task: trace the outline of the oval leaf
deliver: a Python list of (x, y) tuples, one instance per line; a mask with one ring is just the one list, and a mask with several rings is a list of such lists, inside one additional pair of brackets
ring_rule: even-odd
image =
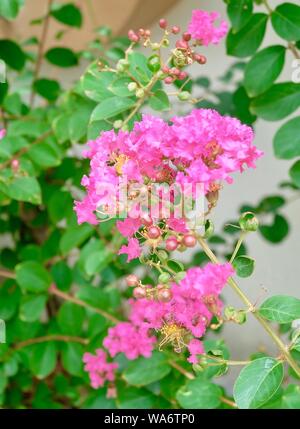
[(46, 59), (51, 63), (57, 66), (66, 68), (74, 66), (78, 64), (78, 60), (77, 57), (73, 51), (67, 48), (63, 48), (57, 47), (48, 50), (45, 55)]
[(194, 380), (190, 381), (184, 386), (179, 389), (176, 395), (176, 398), (180, 405), (185, 409), (213, 409), (217, 408), (220, 404), (220, 399), (222, 395), (222, 392), (220, 387), (201, 377)]
[(124, 377), (127, 382), (128, 383), (135, 386), (144, 386), (159, 380), (166, 376), (171, 370), (171, 368), (167, 361), (167, 359), (165, 355), (159, 352), (154, 352), (150, 358), (146, 358), (142, 357), (129, 364), (128, 368), (124, 371)]
[(300, 160), (299, 160), (295, 163), (294, 163), (289, 172), (291, 178), (293, 183), (296, 187), (300, 188)]
[(115, 96), (102, 101), (100, 104), (99, 103), (93, 111), (91, 117), (91, 122), (107, 119), (111, 118), (131, 108), (135, 105), (135, 101), (130, 98), (123, 98)]
[(299, 134), (300, 126), (300, 116), (292, 119), (282, 126), (277, 132), (274, 139), (274, 148), (275, 154), (278, 158), (283, 159), (291, 159), (295, 157), (300, 156), (300, 132)]
[(47, 290), (51, 283), (51, 277), (47, 271), (42, 265), (37, 262), (33, 261), (28, 261), (21, 263), (16, 266), (16, 278), (17, 282), (23, 290), (23, 291), (36, 293), (43, 292)]
[(271, 16), (272, 25), (277, 34), (282, 38), (289, 41), (298, 41), (300, 38), (300, 8), (298, 5), (290, 3), (283, 3), (276, 8), (273, 12)]
[(264, 302), (259, 309), (259, 314), (268, 320), (276, 322), (281, 324), (285, 323), (289, 323), (296, 319), (300, 319), (300, 299), (288, 296), (282, 295), (278, 295), (270, 298), (265, 301)]
[(255, 260), (247, 256), (238, 256), (233, 262), (233, 266), (238, 276), (244, 278), (251, 276), (254, 270), (255, 264)]

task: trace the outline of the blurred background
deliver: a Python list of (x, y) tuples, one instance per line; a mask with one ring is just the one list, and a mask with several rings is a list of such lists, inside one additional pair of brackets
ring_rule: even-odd
[[(191, 15), (191, 10), (195, 8), (219, 11), (223, 18), (227, 18), (225, 4), (220, 0), (140, 0), (82, 0), (77, 2), (81, 8), (85, 18), (84, 25), (80, 31), (68, 29), (62, 43), (77, 50), (81, 49), (91, 40), (93, 28), (104, 24), (112, 28), (115, 34), (126, 34), (129, 28), (149, 27), (158, 39), (161, 33), (157, 25), (158, 18), (164, 17), (172, 24), (185, 28)], [(290, 233), (281, 245), (272, 245), (264, 240), (257, 234), (253, 234), (248, 237), (249, 254), (257, 261), (254, 275), (249, 279), (244, 279), (239, 282), (254, 302), (262, 302), (268, 294), (285, 294), (300, 297), (300, 265), (299, 261), (300, 249), (300, 200), (295, 200), (283, 208), (290, 224)], [(247, 171), (236, 179), (233, 185), (225, 185), (218, 206), (212, 215), (218, 231), (227, 220), (237, 217), (238, 209), (243, 203), (256, 204), (264, 195), (278, 195), (278, 184), (287, 179), (290, 162), (276, 159), (273, 152), (272, 137), (281, 124), (259, 120), (255, 126), (256, 139), (255, 143), (266, 155), (258, 162), (257, 169)], [(272, 346), (262, 330), (258, 328), (255, 321), (250, 316), (248, 324), (242, 326), (230, 324), (223, 331), (233, 359), (244, 359), (252, 352), (264, 347), (273, 352)], [(23, 9), (17, 20), (10, 22), (1, 22), (0, 36), (19, 40), (38, 34), (41, 26), (31, 26), (27, 23), (43, 15), (47, 5), (47, 0), (27, 0), (27, 7)], [(224, 84), (219, 78), (236, 60), (226, 55), (225, 40), (219, 45), (206, 48), (207, 63), (203, 68), (195, 67), (191, 72), (196, 78), (200, 72), (211, 79), (215, 88), (222, 91)], [(279, 81), (291, 80), (293, 56), (288, 53), (285, 68)], [(261, 48), (273, 44), (281, 44), (282, 40), (269, 28)], [(50, 28), (47, 47), (60, 44), (54, 39), (60, 25), (53, 23)], [(73, 68), (64, 73), (65, 83), (71, 82), (81, 71)], [(226, 290), (224, 295), (227, 302), (240, 307), (240, 301), (231, 294), (231, 290)], [(45, 64), (49, 76), (54, 76), (58, 69)], [(224, 382), (228, 383), (235, 374), (233, 369)], [(270, 0), (270, 6), (275, 7), (282, 1)], [(299, 4), (298, 0), (291, 3)]]

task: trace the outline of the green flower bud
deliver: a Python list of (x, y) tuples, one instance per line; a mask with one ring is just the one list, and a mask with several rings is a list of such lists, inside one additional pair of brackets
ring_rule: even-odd
[(136, 82), (130, 82), (127, 87), (130, 92), (133, 92), (137, 90), (138, 86)]
[(190, 97), (190, 93), (187, 91), (182, 91), (184, 92), (180, 92), (178, 95), (179, 100), (181, 101), (185, 101), (189, 99)]
[(251, 212), (246, 212), (244, 213), (243, 213), (239, 220), (239, 224), (242, 230), (249, 232), (256, 232), (259, 226), (259, 222), (256, 216)]
[(159, 43), (154, 43), (151, 45), (152, 49), (153, 50), (159, 50), (160, 46)]
[(136, 97), (141, 99), (142, 98), (144, 97), (145, 93), (143, 89), (142, 88), (138, 88), (140, 89), (137, 89), (136, 94), (135, 92)]
[(177, 283), (178, 282), (185, 278), (186, 274), (186, 272), (184, 271), (180, 271), (182, 272), (178, 272), (174, 277), (174, 279)]
[(120, 60), (119, 60), (116, 66), (117, 71), (122, 72), (123, 72), (128, 69), (129, 65), (129, 62), (127, 60), (123, 59), (122, 59)]
[(170, 279), (171, 277), (169, 273), (164, 273), (160, 274), (160, 275), (158, 279), (158, 283), (163, 283), (163, 284), (167, 283)]
[(113, 127), (116, 129), (120, 129), (122, 127), (123, 123), (123, 121), (121, 120), (116, 120), (115, 122), (114, 120)]
[(168, 39), (164, 39), (162, 43), (163, 48), (164, 47), (168, 47), (170, 44), (169, 40)]
[(162, 260), (167, 260), (169, 255), (168, 254), (167, 252), (163, 250), (159, 250), (158, 253), (158, 257)]
[(153, 54), (155, 55), (150, 56), (147, 61), (147, 66), (152, 73), (157, 73), (161, 68), (161, 61), (159, 55)]

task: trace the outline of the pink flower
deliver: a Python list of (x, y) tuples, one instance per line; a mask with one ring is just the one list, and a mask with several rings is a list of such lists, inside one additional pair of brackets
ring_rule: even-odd
[(140, 227), (141, 226), (141, 222), (140, 219), (133, 219), (129, 217), (122, 222), (123, 221), (118, 221), (116, 225), (120, 233), (125, 237), (132, 237), (135, 233)]
[(124, 353), (129, 360), (133, 360), (141, 356), (146, 357), (146, 358), (151, 356), (154, 344), (156, 342), (156, 338), (150, 335), (148, 327), (143, 325), (139, 326), (136, 326), (129, 322), (121, 322), (108, 330), (108, 336), (104, 339), (103, 344), (107, 349), (112, 357), (116, 356), (119, 353)]
[(2, 128), (4, 129), (0, 129), (0, 140), (4, 138), (6, 134), (6, 129)]
[(92, 387), (96, 389), (104, 385), (107, 380), (111, 382), (115, 380), (115, 371), (118, 367), (118, 363), (111, 363), (107, 361), (107, 355), (105, 351), (101, 349), (96, 350), (96, 356), (89, 353), (85, 353), (83, 357), (83, 361), (85, 364), (85, 368), (84, 366), (85, 371), (89, 372), (90, 379)]
[(221, 21), (220, 26), (215, 28), (215, 21), (220, 18), (220, 14), (217, 12), (210, 12), (199, 10), (193, 10), (191, 20), (188, 27), (188, 31), (192, 36), (192, 38), (200, 41), (203, 45), (207, 46), (211, 43), (214, 44), (218, 44), (221, 39), (226, 35), (228, 30), (228, 26), (225, 21)]
[(204, 353), (204, 348), (202, 342), (196, 339), (194, 339), (190, 341), (187, 347), (190, 353), (190, 356), (187, 361), (193, 364), (197, 364), (198, 362), (197, 354), (198, 355), (200, 355)]
[(128, 245), (123, 245), (119, 251), (118, 254), (126, 254), (128, 255), (127, 262), (129, 262), (133, 259), (138, 258), (141, 254), (142, 249), (141, 248), (139, 244), (139, 241), (135, 238), (130, 238), (128, 241)]

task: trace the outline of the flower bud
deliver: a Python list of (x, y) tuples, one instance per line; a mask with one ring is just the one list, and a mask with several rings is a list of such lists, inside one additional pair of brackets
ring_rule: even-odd
[(130, 82), (127, 87), (130, 92), (134, 92), (137, 88), (138, 86), (136, 82)]
[(133, 292), (134, 297), (137, 299), (141, 299), (146, 297), (146, 290), (142, 287), (136, 287)]
[(172, 33), (174, 34), (178, 34), (180, 31), (180, 27), (178, 26), (173, 26), (171, 30)]
[(138, 88), (140, 89), (137, 89), (136, 94), (135, 92), (136, 97), (140, 99), (144, 97), (145, 93), (143, 89), (142, 88)]
[(147, 61), (147, 66), (152, 73), (156, 73), (160, 70), (161, 66), (161, 61), (159, 55), (155, 54), (149, 57)]
[(158, 292), (158, 300), (161, 302), (169, 302), (172, 298), (172, 294), (170, 290), (166, 288), (164, 289), (160, 289)]
[(208, 219), (207, 221), (206, 219), (205, 226), (205, 231), (204, 238), (206, 238), (206, 239), (211, 237), (214, 233), (214, 225), (212, 221)]
[(172, 251), (176, 250), (179, 244), (176, 237), (169, 237), (166, 241), (166, 248), (168, 251)]
[(172, 84), (174, 82), (174, 78), (170, 76), (166, 77), (164, 80), (165, 84)]
[(157, 253), (159, 258), (162, 260), (167, 260), (168, 258), (168, 253), (163, 250), (159, 250)]
[(158, 282), (161, 284), (167, 283), (170, 279), (171, 277), (169, 273), (162, 273), (158, 278)]
[(150, 226), (148, 229), (147, 234), (150, 239), (156, 239), (160, 237), (161, 233), (160, 229), (156, 226)]
[(139, 284), (139, 280), (137, 276), (133, 274), (131, 274), (127, 276), (126, 279), (127, 286), (132, 287), (134, 287), (138, 285)]
[(182, 36), (183, 40), (187, 42), (191, 40), (191, 34), (187, 32), (184, 32)]
[(174, 276), (174, 280), (177, 282), (178, 282), (184, 279), (186, 275), (186, 272), (185, 271), (181, 271), (175, 274), (177, 275)]
[(183, 91), (178, 94), (178, 99), (181, 101), (187, 101), (190, 97), (191, 94), (187, 91)]
[(121, 120), (116, 120), (115, 122), (114, 120), (113, 126), (115, 129), (119, 129), (122, 128), (123, 124), (123, 121)]
[(153, 224), (153, 220), (152, 219), (148, 213), (143, 214), (140, 218), (142, 223), (146, 226), (151, 226)]
[(244, 212), (246, 213), (243, 213), (239, 220), (239, 224), (242, 230), (249, 232), (256, 232), (259, 226), (259, 222), (257, 218), (254, 214), (255, 213), (248, 212)]
[(161, 19), (160, 18), (159, 23), (160, 28), (165, 29), (166, 29), (168, 24), (167, 25), (167, 20), (165, 19)]
[(196, 237), (195, 237), (192, 235), (191, 235), (188, 234), (183, 237), (182, 244), (189, 248), (191, 248), (195, 246), (197, 242)]

